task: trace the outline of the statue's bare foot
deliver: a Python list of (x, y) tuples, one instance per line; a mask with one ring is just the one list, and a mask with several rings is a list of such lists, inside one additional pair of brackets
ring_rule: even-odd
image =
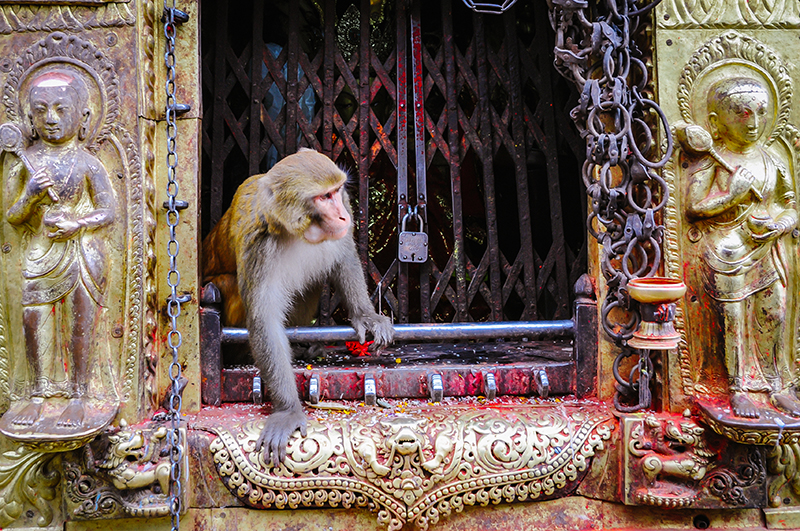
[(787, 393), (773, 393), (770, 398), (773, 405), (782, 412), (794, 417), (800, 417), (800, 400)]
[(39, 418), (41, 413), (42, 403), (41, 401), (31, 401), (12, 421), (12, 425), (17, 426), (32, 426)]
[(757, 407), (746, 394), (738, 392), (732, 394), (730, 401), (734, 416), (746, 418), (751, 418), (755, 419), (760, 417), (760, 413)]
[(60, 416), (57, 422), (57, 427), (64, 428), (76, 428), (83, 425), (84, 413), (84, 408), (83, 401), (79, 399), (72, 399)]

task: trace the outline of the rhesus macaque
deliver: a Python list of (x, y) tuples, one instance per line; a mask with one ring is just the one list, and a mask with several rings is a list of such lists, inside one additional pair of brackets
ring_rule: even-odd
[(327, 279), (331, 281), (344, 302), (360, 341), (364, 342), (368, 331), (372, 333), (374, 342), (371, 348), (380, 348), (391, 342), (394, 332), (390, 319), (376, 312), (370, 302), (362, 269), (353, 238), (349, 200), (344, 187), (347, 177), (329, 158), (313, 150), (304, 149), (278, 162), (268, 173), (249, 177), (238, 189), (229, 208), (203, 243), (204, 280), (214, 282), (222, 291), (226, 323), (232, 324), (245, 322), (249, 330), (251, 351), (270, 395), (273, 407), (257, 443), (257, 449), (263, 448), (265, 462), (271, 461), (276, 466), (285, 459), (288, 437), (298, 428), (306, 436), (306, 417), (297, 392), (290, 345), (283, 328), (288, 324), (308, 324), (313, 315), (304, 300), (307, 293), (315, 305), (318, 298), (318, 289)]

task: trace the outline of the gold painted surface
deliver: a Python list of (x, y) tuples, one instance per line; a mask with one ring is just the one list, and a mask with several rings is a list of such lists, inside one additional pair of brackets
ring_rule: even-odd
[[(65, 31), (78, 32), (87, 30), (129, 26), (134, 25), (135, 17), (133, 11), (133, 6), (127, 3), (106, 3), (92, 8), (81, 5), (53, 5), (53, 1), (46, 5), (22, 5), (18, 2), (10, 3), (3, 1), (0, 6), (0, 35), (8, 35), (24, 32), (38, 32)], [(5, 62), (10, 59), (6, 55)], [(0, 68), (4, 64), (9, 63), (0, 63)]]
[[(179, 294), (190, 294), (191, 300), (181, 306), (181, 315), (178, 320), (183, 342), (179, 350), (180, 361), (187, 384), (183, 392), (182, 409), (184, 413), (196, 412), (201, 408), (199, 342), (199, 269), (200, 233), (199, 196), (200, 192), (201, 130), (202, 99), (200, 90), (199, 23), (199, 1), (183, 1), (178, 8), (188, 13), (191, 19), (178, 29), (176, 48), (177, 75), (176, 82), (176, 102), (190, 104), (193, 110), (177, 119), (177, 142), (179, 199), (187, 201), (191, 207), (180, 212), (180, 222), (177, 228), (177, 237), (180, 243), (180, 253), (176, 264), (181, 274)], [(156, 301), (165, 301), (170, 294), (167, 278), (169, 263), (167, 248), (169, 237), (166, 220), (166, 211), (162, 206), (167, 199), (166, 138), (164, 116), (164, 82), (165, 70), (163, 64), (164, 37), (163, 28), (157, 29), (154, 60), (156, 74), (153, 80), (155, 84), (153, 110), (158, 120), (141, 119), (142, 127), (148, 135), (154, 133), (155, 206), (156, 210), (154, 282), (157, 288)], [(166, 311), (157, 315), (160, 352), (157, 395), (158, 400), (166, 396), (169, 385), (168, 370), (172, 354), (167, 343), (167, 334), (170, 329)], [(156, 10), (159, 25), (162, 3), (145, 4), (146, 9), (152, 5)], [(149, 83), (149, 78), (142, 81)]]
[[(138, 385), (142, 283), (142, 178), (137, 144), (125, 125), (135, 128), (135, 107), (120, 104), (120, 95), (135, 82), (129, 75), (117, 71), (113, 60), (129, 43), (105, 30), (102, 35), (74, 36), (56, 32), (48, 35), (24, 34), (0, 43), (6, 57), (16, 61), (3, 78), (4, 108), (0, 121), (5, 128), (3, 207), (4, 273), (4, 320), (7, 332), (0, 353), (8, 353), (0, 379), (8, 387), (11, 410), (2, 419), (4, 433), (45, 450), (71, 449), (90, 438), (112, 420), (122, 400), (138, 412), (139, 403), (130, 399)], [(62, 97), (58, 90), (74, 100), (59, 128), (50, 131), (49, 116), (32, 114), (32, 100), (54, 112), (54, 101), (37, 101)], [(7, 132), (21, 132), (16, 146)], [(37, 213), (25, 213), (31, 205), (37, 205)], [(57, 309), (52, 321), (47, 307)]]
[[(779, 32), (716, 32), (706, 31), (661, 31), (657, 32), (660, 101), (675, 132), (676, 152), (663, 172), (671, 191), (666, 214), (665, 275), (683, 279), (689, 289), (677, 309), (676, 326), (682, 337), (676, 356), (670, 356), (670, 407), (675, 411), (688, 405), (688, 396), (703, 401), (733, 417), (761, 417), (749, 431), (782, 430), (781, 422), (769, 420), (781, 415), (800, 416), (800, 403), (794, 395), (798, 341), (797, 279), (797, 128), (798, 111), (793, 103), (792, 79), (798, 72), (787, 59), (798, 46), (779, 36)], [(727, 421), (723, 416), (710, 423), (719, 432)], [(746, 125), (746, 113), (758, 113), (757, 123)]]
[(14, 523), (39, 527), (46, 527), (52, 524), (57, 524), (61, 513), (59, 509), (61, 472), (61, 454), (43, 453), (19, 446), (11, 450), (4, 439), (1, 444), (5, 450), (0, 457), (0, 527), (6, 527)]
[(257, 508), (340, 507), (364, 507), (378, 513), (378, 523), (395, 531), (410, 522), (422, 530), (466, 506), (550, 498), (565, 495), (588, 469), (589, 462), (611, 437), (608, 412), (601, 406), (549, 405), (508, 408), (425, 408), (401, 414), (368, 409), (355, 415), (332, 414), (323, 420), (309, 420), (308, 437), (290, 439), (286, 461), (277, 468), (265, 464), (255, 445), (264, 419), (257, 419), (230, 428), (208, 425), (219, 436), (209, 447), (224, 484), (245, 503)]

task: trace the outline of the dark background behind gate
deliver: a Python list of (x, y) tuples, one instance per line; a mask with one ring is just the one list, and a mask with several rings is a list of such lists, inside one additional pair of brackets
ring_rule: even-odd
[[(552, 70), (552, 36), (544, 0), (522, 0), (503, 16), (474, 14), (459, 1), (410, 3), (398, 0), (376, 4), (329, 0), (312, 1), (219, 0), (202, 3), (203, 88), (204, 92), (202, 230), (207, 234), (227, 208), (238, 185), (249, 175), (267, 171), (274, 162), (304, 146), (319, 150), (350, 171), (358, 244), (376, 306), (379, 282), (382, 312), (393, 315), (396, 322), (430, 322), (568, 319), (574, 282), (586, 270), (585, 197), (578, 177), (585, 147), (568, 118), (575, 99), (574, 90)], [(404, 169), (414, 198), (415, 152), (411, 17), (419, 17), (421, 40), (425, 166), (427, 181), (426, 231), (430, 239), (430, 259), (423, 265), (410, 265), (397, 262), (398, 204), (398, 168)], [(330, 324), (342, 314), (336, 294), (325, 293), (319, 323)], [(398, 56), (408, 80), (398, 93)], [(403, 125), (397, 125), (403, 98), (407, 114)]]

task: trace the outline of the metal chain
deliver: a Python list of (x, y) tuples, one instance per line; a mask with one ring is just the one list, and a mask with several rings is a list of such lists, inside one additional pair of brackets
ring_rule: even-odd
[(180, 382), (182, 369), (179, 361), (178, 350), (182, 343), (182, 335), (178, 329), (177, 320), (181, 313), (182, 298), (178, 296), (178, 286), (180, 282), (180, 274), (177, 267), (179, 248), (176, 232), (180, 219), (177, 197), (179, 190), (176, 175), (178, 160), (176, 149), (177, 126), (176, 121), (177, 107), (175, 89), (176, 63), (175, 59), (176, 11), (174, 0), (169, 8), (165, 0), (164, 9), (164, 32), (166, 40), (166, 48), (164, 59), (167, 72), (165, 85), (166, 99), (167, 175), (167, 224), (169, 228), (169, 240), (167, 248), (169, 259), (169, 271), (167, 277), (170, 293), (167, 303), (167, 310), (171, 328), (168, 334), (168, 345), (172, 352), (172, 361), (169, 366), (169, 376), (171, 384), (169, 399), (169, 415), (171, 426), (167, 434), (167, 440), (170, 453), (170, 485), (169, 500), (172, 531), (178, 531), (180, 524), (181, 503), (183, 486), (181, 480), (184, 443), (181, 439), (180, 427), (182, 400)]
[[(661, 263), (661, 245), (664, 227), (656, 223), (656, 213), (663, 209), (668, 199), (668, 186), (656, 171), (665, 165), (672, 155), (673, 141), (665, 115), (656, 103), (644, 95), (648, 85), (648, 70), (633, 39), (642, 17), (658, 4), (659, 0), (637, 9), (634, 0), (598, 0), (591, 5), (588, 0), (549, 0), (551, 23), (556, 33), (555, 66), (562, 76), (575, 83), (581, 91), (578, 105), (570, 113), (587, 145), (582, 175), (592, 207), (587, 220), (587, 230), (601, 245), (601, 270), (608, 288), (601, 310), (601, 322), (604, 330), (621, 350), (612, 368), (618, 385), (615, 403), (620, 410), (631, 411), (651, 406), (649, 382), (653, 372), (649, 351), (642, 351), (627, 380), (619, 374), (619, 363), (636, 352), (626, 345), (641, 320), (636, 304), (631, 304), (626, 285), (633, 278), (654, 276)], [(658, 149), (649, 122), (657, 119), (667, 140), (662, 159), (651, 161)], [(636, 401), (632, 406), (623, 404), (622, 397)]]

